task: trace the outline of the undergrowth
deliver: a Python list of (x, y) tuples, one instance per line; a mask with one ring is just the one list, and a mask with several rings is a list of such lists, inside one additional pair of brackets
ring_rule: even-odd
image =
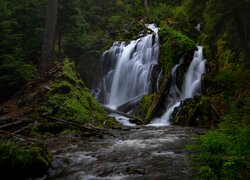
[[(6, 142), (1, 144), (0, 147), (0, 169), (1, 177), (5, 177), (17, 179), (24, 179), (30, 176), (33, 177), (37, 177), (43, 175), (47, 170), (50, 164), (52, 159), (52, 155), (45, 145), (34, 144), (30, 145), (21, 145), (17, 143), (10, 141), (6, 141)], [(11, 170), (11, 172), (8, 171)]]
[(192, 155), (192, 159), (194, 167), (197, 173), (196, 179), (249, 179), (250, 163), (250, 123), (249, 119), (250, 103), (250, 96), (248, 95), (247, 97), (241, 98), (236, 101), (230, 105), (230, 109), (228, 111), (223, 117), (218, 129), (214, 130), (210, 130), (205, 136), (200, 137), (200, 143), (197, 145), (192, 145), (188, 148), (196, 151), (195, 155)]

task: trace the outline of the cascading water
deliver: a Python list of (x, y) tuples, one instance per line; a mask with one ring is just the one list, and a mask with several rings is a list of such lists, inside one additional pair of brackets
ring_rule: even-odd
[(198, 50), (194, 52), (194, 56), (192, 61), (185, 75), (183, 84), (182, 89), (180, 92), (176, 84), (176, 72), (179, 66), (183, 63), (183, 62), (182, 58), (181, 60), (172, 70), (172, 81), (168, 97), (168, 105), (166, 109), (167, 109), (163, 116), (159, 118), (156, 118), (148, 125), (153, 126), (165, 126), (170, 124), (170, 122), (169, 121), (173, 112), (176, 107), (180, 106), (181, 102), (182, 101), (186, 99), (191, 98), (196, 95), (202, 95), (201, 78), (203, 73), (205, 73), (205, 63), (206, 61), (203, 56), (203, 47), (199, 46), (198, 45)]
[[(148, 93), (153, 89), (158, 91), (162, 77), (162, 72), (158, 65), (159, 53), (159, 44), (158, 29), (154, 24), (150, 24), (146, 27), (152, 30), (153, 32), (142, 37), (127, 44), (124, 42), (115, 42), (111, 48), (108, 51), (104, 52), (101, 60), (102, 72), (101, 71), (103, 77), (95, 97), (103, 104), (111, 108), (115, 108), (140, 97)], [(172, 70), (172, 80), (168, 95), (166, 111), (162, 117), (154, 119), (149, 126), (162, 126), (169, 125), (169, 120), (175, 108), (181, 105), (181, 101), (191, 97), (202, 94), (201, 83), (201, 77), (204, 72), (205, 74), (205, 60), (203, 57), (203, 47), (197, 46), (198, 50), (194, 52), (194, 57), (185, 75), (181, 92), (176, 84), (176, 73), (179, 67), (183, 62), (182, 58), (180, 61)]]
[(101, 103), (105, 104), (110, 107), (116, 107), (123, 104), (137, 96), (147, 93), (149, 93), (152, 87), (151, 81), (152, 77), (152, 73), (157, 65), (158, 66), (159, 49), (159, 45), (158, 28), (154, 24), (150, 24), (146, 27), (154, 32), (152, 33), (133, 41), (126, 45), (124, 42), (115, 42), (111, 48), (103, 54), (102, 61), (102, 66), (106, 67), (102, 81), (99, 86), (100, 91), (97, 94), (97, 98)]

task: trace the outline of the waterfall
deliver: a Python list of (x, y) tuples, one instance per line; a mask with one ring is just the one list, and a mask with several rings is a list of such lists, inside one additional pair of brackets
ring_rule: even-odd
[(198, 45), (198, 50), (194, 52), (193, 60), (192, 61), (189, 66), (184, 78), (182, 89), (181, 92), (178, 88), (176, 84), (176, 73), (179, 66), (183, 63), (183, 59), (180, 60), (179, 64), (175, 65), (175, 66), (172, 70), (172, 75), (171, 73), (172, 78), (171, 85), (169, 92), (168, 98), (167, 100), (168, 104), (166, 108), (166, 112), (164, 113), (162, 117), (153, 119), (151, 123), (148, 125), (156, 126), (169, 125), (170, 123), (169, 121), (173, 112), (175, 108), (180, 106), (181, 102), (182, 101), (186, 99), (191, 98), (196, 95), (201, 95), (202, 93), (201, 78), (203, 73), (205, 73), (205, 63), (206, 61), (203, 56), (203, 47), (199, 46)]
[(137, 96), (150, 92), (152, 88), (152, 83), (153, 69), (158, 66), (159, 52), (159, 45), (158, 28), (153, 24), (147, 24), (147, 28), (152, 30), (153, 32), (142, 37), (127, 44), (124, 42), (115, 42), (111, 48), (107, 51), (103, 53), (101, 61), (103, 69), (102, 68), (103, 78), (99, 86), (99, 89), (96, 94), (96, 98), (102, 103), (110, 107), (116, 107), (121, 105), (132, 99)]

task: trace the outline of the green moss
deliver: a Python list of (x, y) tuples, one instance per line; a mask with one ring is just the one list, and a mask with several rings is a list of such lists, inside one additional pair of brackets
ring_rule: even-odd
[(38, 105), (36, 113), (42, 114), (40, 113), (46, 114), (50, 116), (61, 118), (74, 121), (79, 123), (86, 124), (91, 124), (103, 127), (104, 125), (112, 127), (116, 125), (113, 119), (109, 118), (107, 114), (103, 109), (96, 101), (92, 96), (88, 89), (85, 87), (74, 70), (74, 64), (68, 60), (66, 60), (63, 65), (62, 72), (62, 76), (54, 81), (50, 86), (50, 90), (45, 94), (44, 102)]
[(37, 125), (34, 125), (32, 129), (32, 133), (36, 134), (37, 133), (38, 133), (50, 136), (52, 134), (58, 134), (65, 130), (69, 130), (68, 124), (67, 126), (65, 123), (59, 122), (55, 121), (57, 122), (53, 122), (45, 120), (41, 122), (36, 124)]
[(43, 175), (47, 170), (49, 166), (52, 159), (52, 157), (51, 153), (47, 148), (46, 146), (42, 145), (38, 145), (21, 146), (18, 144), (11, 142), (5, 142), (0, 145), (0, 169), (1, 177), (23, 179), (29, 177), (27, 176), (36, 177)]
[(75, 67), (74, 63), (70, 62), (70, 60), (68, 59), (66, 59), (63, 65), (63, 68), (62, 73), (64, 77), (64, 78), (68, 79), (67, 78), (72, 81), (76, 83), (82, 83), (82, 82), (79, 77), (77, 73), (74, 71)]
[[(139, 117), (143, 119), (145, 119), (146, 116), (148, 112), (150, 107), (154, 101), (157, 96), (157, 94), (156, 93), (152, 93), (154, 94), (147, 95), (143, 97), (141, 102), (140, 103), (138, 108), (135, 113), (135, 116)], [(147, 123), (146, 121), (145, 123)]]
[(210, 127), (215, 127), (218, 122), (218, 118), (219, 118), (221, 112), (217, 109), (214, 108), (217, 107), (221, 105), (220, 99), (215, 97), (209, 97), (205, 96), (199, 97), (197, 96), (192, 99), (188, 99), (182, 102), (180, 106), (181, 107), (176, 108), (174, 112), (173, 113), (173, 124), (177, 125), (188, 126), (194, 126), (212, 128)]
[(193, 53), (193, 52), (196, 48), (194, 41), (189, 38), (181, 33), (182, 32), (177, 31), (170, 27), (165, 23), (161, 21), (160, 25), (160, 29), (159, 33), (161, 40), (162, 47), (161, 48), (160, 57), (160, 61), (165, 72), (169, 72), (174, 65), (178, 63), (181, 57), (186, 53)]

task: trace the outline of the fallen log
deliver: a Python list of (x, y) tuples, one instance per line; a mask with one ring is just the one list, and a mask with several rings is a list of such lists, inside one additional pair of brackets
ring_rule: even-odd
[(0, 125), (0, 129), (1, 129), (9, 127), (23, 123), (22, 121), (17, 121), (10, 123), (2, 125), (1, 127)]
[(118, 107), (117, 106), (117, 110), (120, 112), (124, 112), (126, 113), (128, 112), (132, 109), (134, 109), (134, 107), (138, 106), (142, 99), (146, 94), (145, 92), (144, 94), (142, 94), (131, 99), (125, 103), (121, 105)]
[(167, 77), (166, 75), (163, 79), (163, 83), (162, 81), (158, 94), (156, 98), (152, 104), (151, 106), (150, 106), (145, 118), (145, 122), (148, 123), (150, 122), (152, 118), (155, 114), (161, 103), (164, 99), (165, 92), (166, 92), (170, 85), (171, 79), (171, 73), (169, 73)]
[(28, 126), (24, 127), (23, 128), (18, 130), (13, 133), (17, 134), (23, 132), (25, 130), (31, 128)]
[(20, 140), (26, 140), (39, 143), (42, 143), (42, 141), (40, 141), (40, 140), (27, 137), (13, 133), (7, 131), (1, 130), (0, 129), (0, 133), (9, 135), (10, 136), (17, 138)]
[(113, 113), (116, 114), (129, 118), (130, 120), (131, 121), (137, 124), (138, 125), (142, 125), (146, 123), (141, 119), (137, 117), (132, 116), (122, 112), (111, 109), (105, 106), (103, 106), (104, 110), (105, 110), (109, 113)]
[(103, 135), (103, 133), (106, 133), (106, 130), (102, 128), (94, 127), (89, 125), (89, 126), (84, 125), (74, 122), (64, 119), (54, 117), (46, 116), (44, 118), (57, 121), (62, 122), (69, 125), (77, 127), (86, 131), (88, 131), (92, 133), (92, 134), (99, 135)]

